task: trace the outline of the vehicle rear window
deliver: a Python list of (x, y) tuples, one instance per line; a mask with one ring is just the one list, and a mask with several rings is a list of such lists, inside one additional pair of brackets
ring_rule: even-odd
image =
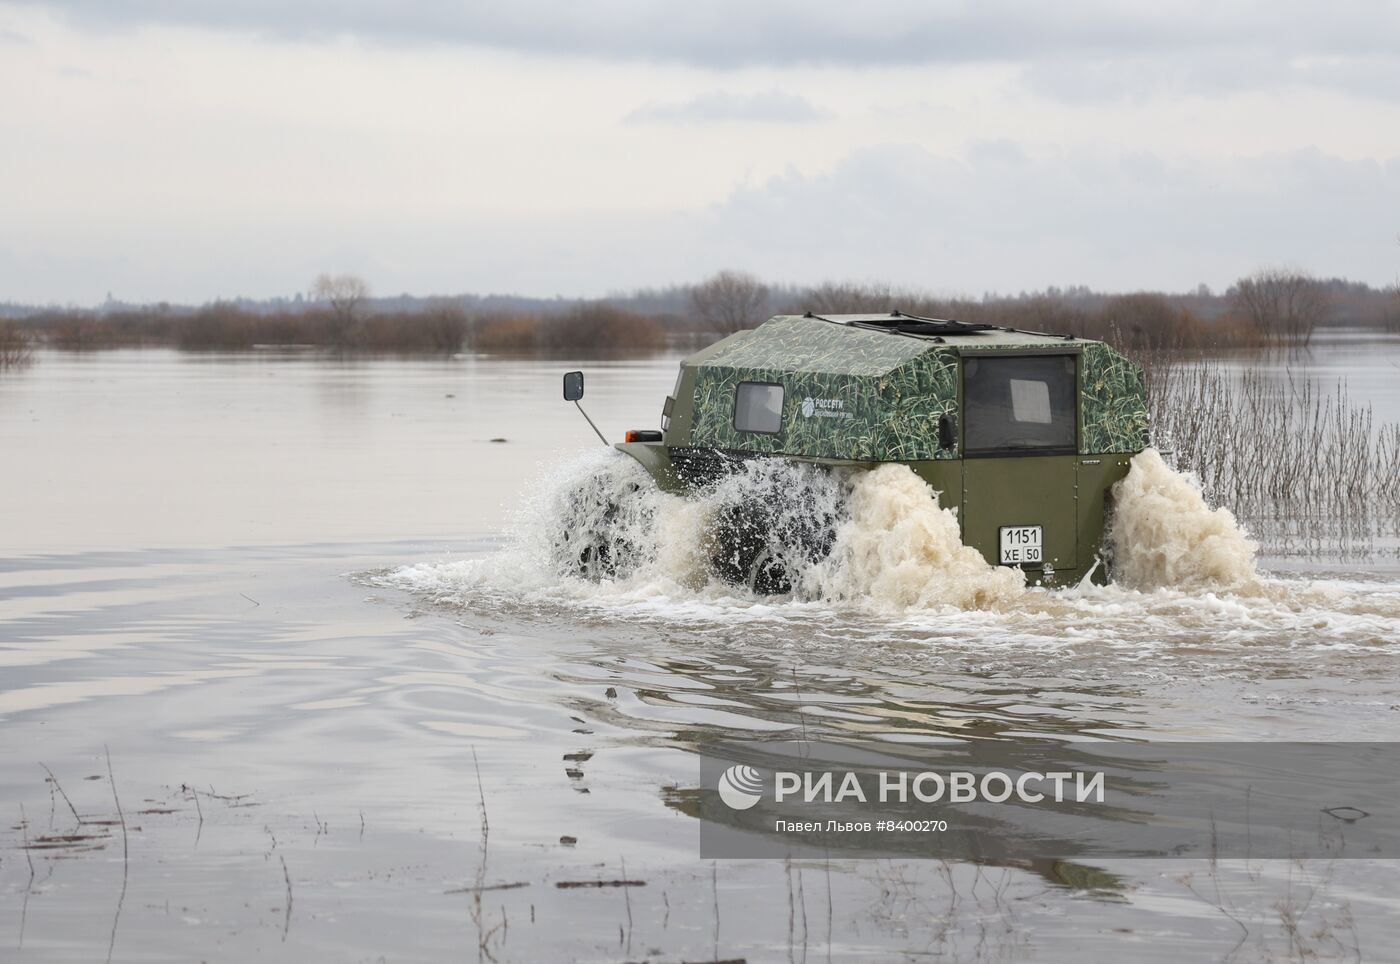
[(736, 391), (734, 417), (734, 428), (739, 431), (775, 434), (780, 431), (784, 390), (780, 384), (745, 382), (739, 384)]
[(1077, 417), (1075, 401), (1075, 355), (1048, 356), (972, 357), (964, 361), (965, 454), (974, 455), (1074, 452), (1077, 447)]

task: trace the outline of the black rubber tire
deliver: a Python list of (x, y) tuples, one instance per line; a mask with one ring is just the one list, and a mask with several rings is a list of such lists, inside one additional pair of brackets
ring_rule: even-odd
[(767, 498), (754, 498), (722, 507), (715, 518), (709, 559), (715, 572), (727, 582), (747, 589), (756, 595), (780, 595), (792, 593), (794, 579), (805, 566), (825, 558), (831, 551), (838, 519), (829, 513), (818, 512), (813, 505), (786, 506), (781, 500), (789, 496), (775, 491)]
[(771, 512), (762, 503), (746, 502), (721, 508), (714, 523), (713, 542), (710, 555), (713, 568), (726, 582), (744, 587), (759, 595), (785, 594), (791, 591), (791, 577), (773, 551), (771, 545), (774, 526)]
[[(607, 500), (599, 518), (590, 524), (584, 520), (590, 516), (581, 505), (587, 494), (573, 496), (570, 508), (554, 541), (555, 560), (564, 574), (593, 581), (624, 577), (632, 572), (639, 557), (639, 548), (616, 526), (623, 513), (622, 506), (615, 500)], [(641, 485), (633, 485), (630, 492), (639, 493)]]

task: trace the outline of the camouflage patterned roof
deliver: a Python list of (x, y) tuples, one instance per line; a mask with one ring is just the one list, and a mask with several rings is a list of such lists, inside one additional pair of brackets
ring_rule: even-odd
[(791, 315), (774, 317), (756, 329), (732, 335), (687, 360), (687, 364), (732, 368), (874, 375), (884, 374), (941, 344), (960, 347), (986, 347), (990, 348), (1035, 347), (1064, 342), (1062, 336), (1004, 330), (981, 331), (952, 335), (932, 336), (852, 327), (852, 323), (886, 320), (887, 315), (827, 315), (820, 318)]
[[(959, 457), (957, 449), (939, 449), (937, 438), (938, 417), (958, 409), (960, 352), (970, 349), (1048, 349), (1082, 351), (1080, 452), (1137, 452), (1147, 445), (1147, 420), (1140, 368), (1100, 342), (1002, 329), (933, 336), (852, 326), (851, 322), (869, 322), (890, 316), (838, 315), (821, 318), (779, 315), (758, 328), (733, 335), (686, 359), (685, 366), (696, 369), (689, 445), (760, 453), (867, 461), (946, 459)], [(733, 422), (736, 388), (745, 381), (785, 386), (780, 432), (767, 434), (737, 431)]]
[(791, 372), (821, 372), (867, 375), (883, 374), (934, 347), (927, 339), (856, 328), (801, 316), (777, 316), (756, 329), (730, 336), (691, 360), (697, 364), (738, 369), (779, 369)]

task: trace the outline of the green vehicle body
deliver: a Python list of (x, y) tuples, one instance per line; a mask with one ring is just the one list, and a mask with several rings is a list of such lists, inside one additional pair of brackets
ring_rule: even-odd
[[(705, 483), (725, 460), (766, 456), (864, 470), (890, 461), (905, 464), (939, 493), (940, 504), (957, 512), (964, 543), (979, 550), (991, 565), (1016, 564), (1026, 570), (1030, 583), (1071, 584), (1092, 571), (1096, 580), (1107, 578), (1100, 559), (1110, 488), (1127, 473), (1130, 457), (1148, 445), (1147, 409), (1141, 368), (1099, 341), (894, 314), (777, 316), (755, 329), (731, 335), (684, 359), (674, 394), (664, 401), (661, 440), (623, 443), (616, 447), (639, 461), (663, 489), (680, 492)], [(1009, 564), (1003, 557), (1003, 528), (1012, 539), (1018, 527), (1040, 527), (1038, 558)], [(768, 400), (767, 431), (755, 431), (736, 407), (740, 394)], [(1041, 444), (1014, 434), (1023, 431), (1056, 436)], [(998, 431), (1012, 439), (1003, 451)]]

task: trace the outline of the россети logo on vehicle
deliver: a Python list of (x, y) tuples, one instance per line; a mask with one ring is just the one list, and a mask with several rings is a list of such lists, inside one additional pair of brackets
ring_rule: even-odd
[(801, 404), (801, 414), (806, 418), (816, 417), (821, 418), (833, 418), (848, 419), (853, 417), (851, 412), (845, 410), (844, 403), (842, 399), (818, 398), (809, 396), (804, 398)]

